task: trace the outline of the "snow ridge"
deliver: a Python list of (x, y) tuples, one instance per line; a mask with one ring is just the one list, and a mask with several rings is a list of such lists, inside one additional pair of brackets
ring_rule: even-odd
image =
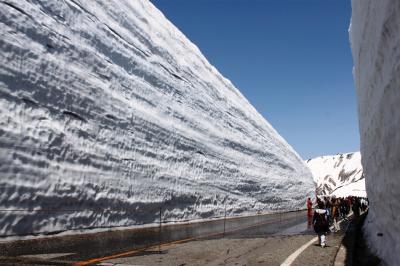
[(314, 177), (314, 181), (316, 184), (316, 194), (318, 195), (337, 196), (335, 197), (359, 196), (366, 197), (365, 186), (365, 180), (363, 175), (363, 171), (361, 163), (361, 157), (360, 152), (355, 152), (353, 153), (348, 153), (331, 156), (323, 156), (307, 160), (307, 165), (310, 169)]
[(77, 0), (51, 1), (12, 0), (0, 2), (0, 148), (0, 206), (3, 210), (18, 209), (24, 212), (7, 212), (0, 214), (0, 235), (9, 235), (115, 226), (126, 226), (157, 221), (160, 206), (163, 219), (186, 219), (205, 218), (222, 214), (226, 204), (229, 215), (263, 210), (292, 209), (304, 206), (304, 198), (314, 190), (311, 174), (300, 157), (227, 79), (211, 66), (201, 52), (148, 1), (142, 0), (129, 1), (117, 0), (82, 1)]

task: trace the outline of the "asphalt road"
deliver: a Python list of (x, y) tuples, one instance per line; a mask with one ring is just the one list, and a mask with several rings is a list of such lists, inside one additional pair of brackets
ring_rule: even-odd
[[(266, 249), (275, 254), (268, 259), (263, 257), (254, 262), (255, 265), (274, 265), (273, 260), (278, 265), (297, 248), (314, 237), (312, 230), (308, 223), (307, 216), (305, 211), (277, 214), (261, 215), (223, 220), (175, 225), (162, 225), (161, 230), (159, 227), (143, 229), (136, 229), (57, 237), (0, 243), (0, 265), (32, 264), (41, 265), (85, 265), (90, 263), (108, 265), (114, 265), (122, 263), (126, 265), (211, 265), (230, 265), (230, 254), (241, 253), (237, 256), (240, 263), (246, 260), (246, 253), (259, 251), (264, 257)], [(200, 258), (212, 258), (213, 253), (215, 258), (207, 262)], [(241, 263), (246, 266), (253, 263)], [(220, 252), (225, 254), (222, 258)]]

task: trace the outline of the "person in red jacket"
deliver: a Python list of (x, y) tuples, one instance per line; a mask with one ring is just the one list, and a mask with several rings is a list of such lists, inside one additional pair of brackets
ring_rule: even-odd
[(307, 201), (306, 206), (307, 204), (307, 209), (308, 213), (307, 213), (310, 218), (312, 215), (312, 202), (310, 198), (308, 198)]

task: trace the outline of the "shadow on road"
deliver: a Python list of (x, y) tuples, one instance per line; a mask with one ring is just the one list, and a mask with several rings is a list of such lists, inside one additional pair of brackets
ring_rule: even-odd
[[(102, 232), (78, 235), (60, 236), (48, 238), (26, 240), (0, 243), (0, 264), (4, 261), (6, 257), (13, 257), (13, 260), (17, 260), (25, 255), (39, 255), (69, 253), (72, 254), (58, 260), (71, 261), (84, 261), (127, 253), (134, 255), (145, 255), (158, 254), (157, 245), (166, 245), (177, 241), (184, 242), (196, 240), (230, 238), (228, 239), (264, 238), (276, 235), (284, 236), (286, 235), (307, 234), (308, 229), (306, 211), (296, 211), (298, 212), (279, 213), (233, 218), (225, 221), (220, 219), (211, 221), (183, 224), (173, 224), (160, 227)], [(147, 249), (143, 252), (141, 249)]]
[(367, 212), (357, 219), (353, 219), (349, 225), (344, 238), (342, 244), (347, 250), (345, 261), (345, 265), (350, 266), (373, 266), (381, 264), (381, 259), (374, 254), (370, 249), (367, 244), (365, 236), (362, 228), (366, 219), (368, 212)]

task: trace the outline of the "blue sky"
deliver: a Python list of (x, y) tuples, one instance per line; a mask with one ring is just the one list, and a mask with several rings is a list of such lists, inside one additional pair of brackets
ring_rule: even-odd
[(356, 99), (352, 74), (352, 60), (348, 34), (351, 12), (350, 0), (190, 0), (152, 0), (150, 1), (191, 40), (220, 72), (231, 81), (256, 108), (304, 159), (325, 155), (359, 150), (359, 140)]

